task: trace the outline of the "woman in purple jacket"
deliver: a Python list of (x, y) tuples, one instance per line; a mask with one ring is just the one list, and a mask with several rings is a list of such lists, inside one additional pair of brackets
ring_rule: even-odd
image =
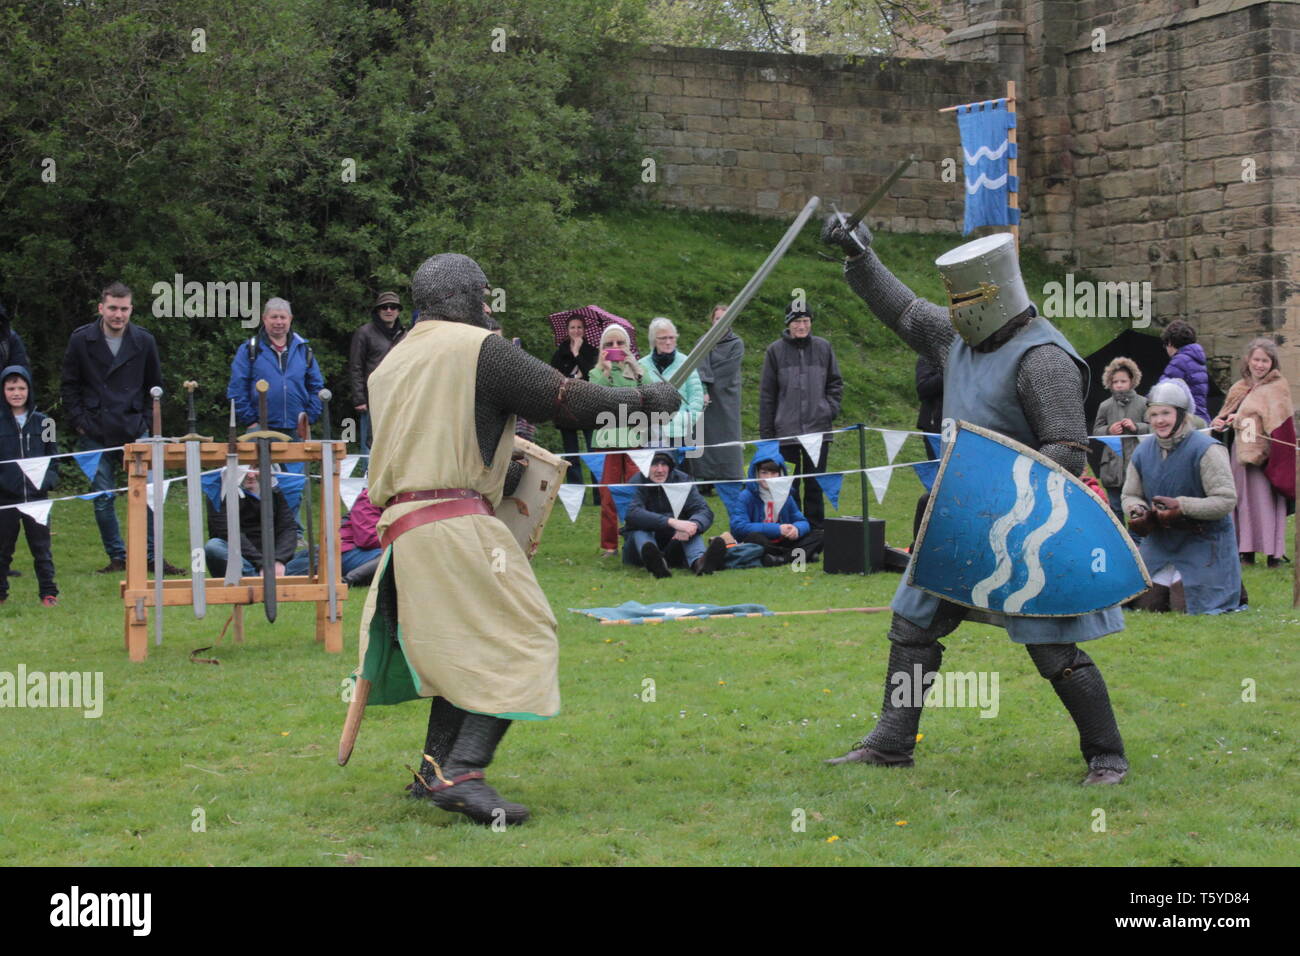
[(1195, 414), (1205, 422), (1210, 420), (1207, 405), (1209, 378), (1204, 350), (1197, 342), (1197, 334), (1194, 328), (1184, 320), (1179, 319), (1168, 323), (1160, 339), (1171, 359), (1161, 376), (1161, 381), (1177, 378), (1184, 380), (1189, 387), (1193, 398)]

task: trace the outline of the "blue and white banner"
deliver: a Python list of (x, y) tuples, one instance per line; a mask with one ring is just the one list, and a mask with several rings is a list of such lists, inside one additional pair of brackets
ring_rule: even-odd
[(957, 115), (964, 156), (966, 198), (964, 232), (968, 234), (978, 227), (1019, 224), (1019, 210), (1009, 207), (1009, 194), (1018, 191), (1018, 178), (1009, 174), (1009, 160), (1017, 155), (1015, 143), (1010, 142), (1008, 131), (1016, 125), (1016, 115), (1008, 111), (1006, 98), (957, 107)]

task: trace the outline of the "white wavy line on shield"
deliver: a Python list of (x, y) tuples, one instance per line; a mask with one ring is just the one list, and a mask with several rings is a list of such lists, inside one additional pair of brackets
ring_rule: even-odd
[(1027, 536), (1024, 548), (1024, 559), (1029, 573), (1025, 585), (1005, 600), (1003, 610), (1008, 613), (1019, 613), (1025, 604), (1040, 593), (1045, 583), (1045, 576), (1039, 556), (1042, 545), (1065, 525), (1068, 515), (1068, 507), (1065, 501), (1064, 492), (1065, 478), (1053, 472), (1048, 478), (1047, 486), (1052, 508), (1044, 523)]
[(972, 603), (979, 607), (988, 608), (988, 597), (991, 592), (1004, 585), (1011, 578), (1012, 560), (1007, 551), (1007, 539), (1012, 528), (1024, 521), (1032, 511), (1036, 500), (1033, 488), (1029, 481), (1029, 475), (1034, 462), (1026, 457), (1018, 457), (1012, 469), (1016, 492), (1016, 502), (1007, 513), (995, 521), (989, 534), (989, 543), (997, 561), (994, 571), (972, 588), (971, 597)]

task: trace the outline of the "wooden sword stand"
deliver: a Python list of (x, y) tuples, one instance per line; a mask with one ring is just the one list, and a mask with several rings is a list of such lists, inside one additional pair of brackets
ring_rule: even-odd
[[(124, 604), (124, 639), (131, 661), (144, 661), (148, 655), (148, 608), (155, 607), (155, 591), (150, 582), (147, 564), (147, 489), (152, 444), (135, 443), (124, 446), (124, 459), (128, 475), (127, 576), (120, 586)], [(346, 453), (346, 443), (334, 440), (333, 472), (320, 482), (318, 551), (317, 574), (287, 576), (276, 579), (276, 595), (280, 602), (316, 602), (316, 638), (328, 653), (339, 653), (343, 650), (342, 631), (343, 604), (348, 589), (341, 577), (335, 582), (337, 607), (333, 622), (329, 618), (326, 546), (334, 548), (333, 568), (341, 569), (340, 522), (340, 464)], [(243, 576), (238, 585), (225, 585), (223, 578), (205, 578), (207, 605), (234, 605), (233, 637), (237, 643), (243, 640), (243, 607), (263, 602), (263, 579), (259, 576)], [(273, 463), (319, 462), (324, 460), (321, 441), (272, 444)], [(193, 603), (191, 578), (176, 578), (163, 581), (163, 605), (190, 607)], [(201, 443), (200, 457), (204, 469), (226, 466), (230, 446), (226, 443)], [(164, 444), (164, 467), (179, 469), (185, 468), (185, 443)], [(251, 441), (236, 444), (241, 465), (257, 466), (257, 444)], [(325, 527), (326, 514), (333, 514), (333, 528)], [(327, 496), (332, 496), (333, 508), (325, 509)], [(229, 560), (240, 560), (234, 546)], [(308, 482), (304, 483), (303, 494), (312, 493)]]

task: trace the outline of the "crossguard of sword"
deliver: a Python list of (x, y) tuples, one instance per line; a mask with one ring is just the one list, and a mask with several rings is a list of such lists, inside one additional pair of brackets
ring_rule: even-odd
[(286, 442), (292, 442), (293, 440), (290, 436), (278, 431), (264, 430), (259, 430), (244, 434), (238, 438), (238, 442), (249, 442), (261, 439), (268, 439), (273, 441)]
[(867, 248), (857, 236), (855, 231), (857, 223), (850, 225), (847, 217), (832, 202), (831, 206), (833, 214), (837, 219), (838, 224), (846, 236), (848, 236), (859, 249), (864, 252)]
[(181, 442), (186, 442), (193, 441), (210, 443), (215, 440), (212, 436), (204, 436), (192, 432), (185, 435), (176, 437), (176, 441)]

